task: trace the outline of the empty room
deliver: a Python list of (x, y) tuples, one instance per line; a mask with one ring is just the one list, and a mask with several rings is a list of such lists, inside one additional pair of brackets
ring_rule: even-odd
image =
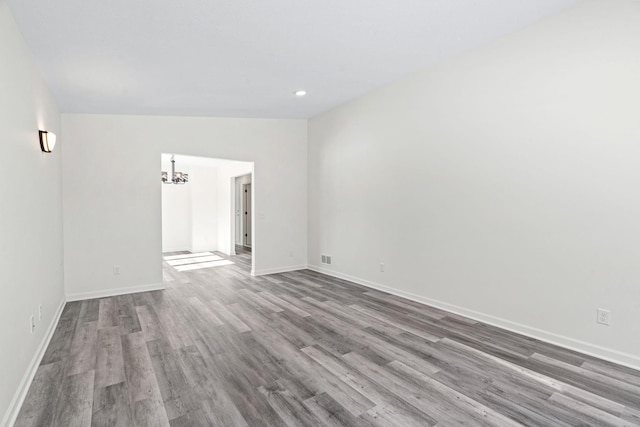
[(0, 0), (0, 134), (4, 174), (12, 178), (1, 189), (0, 426), (640, 426), (640, 0), (618, 0), (194, 1)]

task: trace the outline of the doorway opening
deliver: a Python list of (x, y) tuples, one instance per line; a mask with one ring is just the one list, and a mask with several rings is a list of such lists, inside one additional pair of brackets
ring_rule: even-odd
[[(170, 266), (169, 274), (195, 271), (233, 265), (255, 272), (255, 253), (253, 217), (250, 213), (254, 203), (254, 194), (251, 187), (247, 188), (248, 198), (243, 197), (245, 187), (237, 188), (237, 178), (242, 176), (242, 184), (253, 184), (253, 162), (247, 162), (185, 155), (173, 153), (163, 153), (160, 159), (164, 178), (160, 181), (162, 201), (162, 250), (165, 267)], [(238, 198), (241, 199), (241, 208), (249, 207), (246, 215), (248, 223), (243, 221), (240, 227), (241, 232), (248, 235), (241, 242), (241, 254), (236, 249), (238, 229), (237, 221)], [(173, 173), (172, 166), (182, 179), (173, 182), (169, 176)]]
[(243, 194), (242, 195), (244, 216), (243, 219), (243, 231), (244, 229), (243, 242), (244, 246), (250, 248), (251, 246), (251, 219), (252, 215), (251, 210), (251, 183), (247, 184), (243, 184), (242, 189)]
[(252, 175), (249, 174), (235, 177), (235, 188), (236, 192), (235, 203), (236, 203), (235, 210), (236, 216), (235, 220), (236, 224), (235, 243), (236, 253), (251, 253), (253, 236), (252, 229), (253, 214), (252, 195)]

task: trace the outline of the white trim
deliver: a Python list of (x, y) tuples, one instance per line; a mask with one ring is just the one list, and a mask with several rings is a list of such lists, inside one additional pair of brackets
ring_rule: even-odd
[(188, 251), (193, 253), (202, 252), (215, 252), (219, 250), (217, 248), (213, 249), (212, 250), (210, 245), (204, 245), (200, 246), (198, 245), (194, 245), (196, 246), (192, 246), (191, 250)]
[(170, 252), (192, 252), (192, 248), (190, 247), (184, 248), (186, 247), (172, 248), (164, 248), (163, 246), (162, 250), (162, 254)]
[(153, 284), (134, 286), (133, 287), (119, 288), (104, 290), (91, 292), (77, 293), (67, 295), (67, 301), (76, 301), (89, 299), (100, 298), (143, 292), (161, 290), (165, 289), (164, 283), (156, 283), (158, 284)]
[(273, 274), (281, 273), (300, 270), (306, 269), (309, 267), (305, 264), (303, 265), (291, 266), (278, 268), (264, 269), (256, 271), (251, 271), (251, 276), (259, 276)]
[(227, 256), (234, 256), (234, 254), (231, 254), (229, 251), (219, 250), (215, 252), (219, 252)]
[(345, 274), (336, 272), (312, 265), (308, 265), (307, 269), (338, 278), (398, 296), (420, 303), (438, 308), (519, 334), (591, 356), (632, 368), (640, 371), (640, 357), (635, 355), (611, 349), (529, 326), (491, 315), (461, 307), (376, 283)]
[(26, 397), (27, 393), (35, 375), (46, 350), (52, 338), (66, 302), (64, 296), (38, 348), (31, 361), (25, 374), (22, 379), (0, 424), (3, 426), (10, 426), (14, 424)]

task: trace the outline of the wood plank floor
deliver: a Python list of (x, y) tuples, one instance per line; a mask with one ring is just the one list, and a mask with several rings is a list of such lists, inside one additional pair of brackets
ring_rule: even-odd
[(16, 426), (414, 426), (488, 425), (495, 426), (623, 426), (640, 425), (640, 372), (566, 350), (417, 303), (308, 271), (252, 277), (248, 274), (250, 253), (232, 258), (237, 264), (180, 273), (165, 263), (167, 290), (68, 303), (32, 384)]

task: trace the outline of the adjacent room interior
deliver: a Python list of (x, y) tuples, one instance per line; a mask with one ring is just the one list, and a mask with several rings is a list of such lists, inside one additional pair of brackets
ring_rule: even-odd
[(252, 194), (251, 190), (253, 163), (175, 154), (161, 154), (162, 172), (161, 184), (162, 208), (162, 247), (163, 259), (179, 271), (190, 271), (202, 268), (213, 268), (231, 263), (231, 260), (221, 258), (220, 254), (230, 256), (240, 253), (245, 254), (243, 261), (253, 269), (251, 252), (252, 240)]
[(640, 3), (636, 0), (496, 0), (491, 2), (411, 0), (404, 2), (223, 2), (175, 3), (0, 0), (0, 127), (7, 183), (2, 187), (0, 257), (4, 295), (0, 302), (0, 426), (85, 426), (182, 425), (264, 426), (640, 425), (640, 221), (640, 119)]

